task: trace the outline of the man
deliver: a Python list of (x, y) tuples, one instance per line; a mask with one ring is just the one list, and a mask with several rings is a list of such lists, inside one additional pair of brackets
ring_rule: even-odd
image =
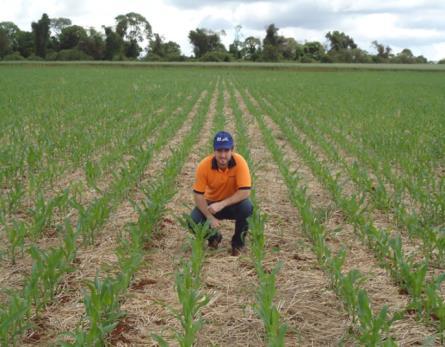
[(251, 186), (251, 177), (246, 160), (239, 154), (234, 152), (234, 142), (230, 133), (221, 130), (215, 135), (213, 144), (214, 154), (206, 157), (199, 164), (196, 171), (196, 179), (193, 186), (194, 198), (196, 206), (191, 213), (192, 220), (199, 225), (208, 221), (214, 232), (208, 239), (209, 247), (217, 249), (223, 237), (217, 230), (221, 219), (235, 220), (235, 231), (231, 241), (233, 256), (238, 256), (244, 245), (244, 236), (248, 229), (247, 218), (252, 214), (253, 206), (249, 198)]

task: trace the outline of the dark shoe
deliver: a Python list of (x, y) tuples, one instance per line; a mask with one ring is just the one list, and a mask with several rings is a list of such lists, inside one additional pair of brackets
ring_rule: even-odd
[(236, 256), (235, 257), (240, 255), (241, 253), (241, 248), (237, 247), (232, 247), (231, 254), (232, 256)]
[(216, 249), (217, 249), (219, 244), (222, 240), (222, 235), (219, 233), (217, 233), (217, 234), (208, 240), (208, 244), (209, 248)]

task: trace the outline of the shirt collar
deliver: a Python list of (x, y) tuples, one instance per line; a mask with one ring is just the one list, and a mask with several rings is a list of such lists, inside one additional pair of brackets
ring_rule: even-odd
[[(228, 163), (228, 167), (229, 169), (234, 167), (235, 165), (236, 167), (236, 162), (233, 155), (232, 156)], [(218, 170), (218, 167), (217, 162), (215, 157), (212, 158), (211, 166), (212, 170)]]

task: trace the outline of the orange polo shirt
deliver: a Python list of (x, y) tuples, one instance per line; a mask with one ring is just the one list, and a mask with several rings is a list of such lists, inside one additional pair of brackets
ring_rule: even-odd
[(251, 189), (251, 178), (249, 168), (245, 159), (239, 153), (232, 153), (232, 157), (229, 161), (227, 168), (223, 170), (218, 168), (216, 160), (213, 154), (206, 157), (200, 162), (196, 170), (196, 175), (195, 182), (193, 186), (193, 192), (200, 194), (204, 194), (205, 199), (211, 201), (220, 201), (232, 195), (239, 189)]

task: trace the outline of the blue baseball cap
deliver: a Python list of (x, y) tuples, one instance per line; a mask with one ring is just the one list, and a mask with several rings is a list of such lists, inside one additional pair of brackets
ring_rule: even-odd
[(234, 142), (231, 134), (225, 131), (220, 131), (215, 135), (213, 145), (215, 150), (222, 149), (232, 149), (234, 146)]

